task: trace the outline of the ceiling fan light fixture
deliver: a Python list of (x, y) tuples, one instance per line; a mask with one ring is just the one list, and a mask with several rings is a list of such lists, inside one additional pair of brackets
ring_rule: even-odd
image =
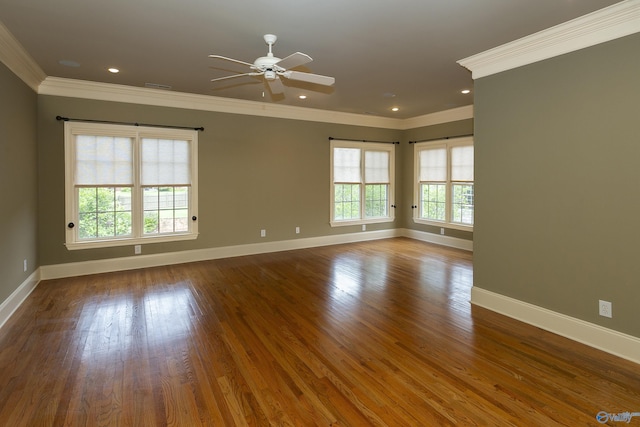
[(282, 79), (305, 82), (325, 86), (332, 86), (335, 82), (335, 78), (306, 72), (291, 70), (312, 61), (310, 56), (300, 52), (296, 52), (282, 59), (275, 56), (272, 51), (272, 46), (278, 38), (272, 34), (266, 34), (264, 37), (265, 41), (269, 46), (267, 56), (259, 57), (252, 63), (247, 62), (219, 55), (209, 55), (210, 58), (221, 59), (250, 67), (248, 72), (235, 74), (218, 78), (211, 79), (212, 82), (247, 76), (262, 76), (269, 87), (271, 94), (280, 94), (284, 92), (285, 87), (282, 83)]

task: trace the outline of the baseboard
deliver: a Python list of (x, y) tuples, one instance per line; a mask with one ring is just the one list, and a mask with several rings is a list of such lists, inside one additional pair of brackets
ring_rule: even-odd
[(426, 242), (455, 248), (469, 251), (473, 251), (473, 241), (432, 233), (425, 232), (411, 229), (400, 229), (402, 236)]
[(609, 353), (636, 363), (640, 363), (640, 338), (625, 334), (597, 325), (559, 313), (474, 286), (471, 292), (471, 303), (532, 325)]
[(473, 242), (467, 240), (407, 229), (381, 230), (305, 238), (240, 245), (148, 255), (137, 255), (128, 257), (42, 266), (40, 268), (40, 278), (43, 280), (127, 270), (224, 258), (282, 251), (300, 249), (397, 237), (407, 237), (431, 243), (467, 250), (472, 250)]
[(397, 237), (403, 234), (397, 229), (383, 230), (296, 239), (288, 240), (240, 245), (148, 255), (136, 255), (128, 257), (43, 266), (40, 267), (40, 278), (43, 280), (110, 272), (152, 267), (225, 258), (300, 249)]
[(9, 297), (0, 304), (0, 329), (4, 324), (19, 307), (36, 287), (40, 280), (40, 270), (38, 269), (31, 274)]

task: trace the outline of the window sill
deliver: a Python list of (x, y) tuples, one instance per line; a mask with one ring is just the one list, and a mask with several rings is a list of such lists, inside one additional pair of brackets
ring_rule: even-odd
[(330, 226), (332, 227), (349, 226), (360, 225), (380, 223), (384, 223), (393, 222), (396, 218), (387, 217), (385, 218), (380, 218), (361, 220), (354, 220), (330, 221)]
[(473, 225), (467, 225), (454, 223), (450, 223), (442, 221), (433, 221), (415, 218), (413, 218), (414, 223), (427, 225), (446, 228), (472, 232), (474, 228)]
[(65, 245), (68, 250), (76, 250), (102, 248), (109, 247), (128, 246), (154, 243), (171, 242), (177, 241), (194, 240), (198, 238), (198, 233), (186, 233), (184, 234), (164, 235), (160, 236), (133, 238), (111, 239), (76, 242), (67, 242)]

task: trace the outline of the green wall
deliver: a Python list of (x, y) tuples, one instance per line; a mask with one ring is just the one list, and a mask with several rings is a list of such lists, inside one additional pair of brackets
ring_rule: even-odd
[[(638, 260), (640, 205), (640, 108), (640, 33), (551, 59), (479, 79), (475, 83), (475, 129), (476, 201), (474, 239), (474, 282), (475, 286), (635, 336), (640, 337), (640, 324), (637, 315), (640, 304), (640, 264)], [(612, 301), (613, 319), (598, 316), (598, 299)]]
[[(3, 226), (3, 234), (0, 240), (0, 303), (13, 293), (38, 267), (37, 251), (37, 180), (36, 133), (37, 95), (0, 62), (0, 193), (2, 197), (0, 212), (0, 222)], [(27, 260), (27, 272), (23, 268), (23, 262)]]
[[(40, 95), (38, 102), (38, 138), (40, 162), (39, 179), (39, 240), (41, 266), (134, 255), (132, 246), (69, 251), (64, 246), (65, 221), (64, 210), (64, 162), (63, 123), (55, 119), (57, 115), (77, 118), (187, 126), (204, 126), (205, 130), (199, 134), (199, 238), (195, 241), (149, 244), (143, 247), (144, 254), (219, 247), (357, 232), (362, 230), (360, 226), (334, 227), (329, 226), (329, 137), (394, 141), (400, 141), (403, 132), (395, 130), (211, 112)], [(398, 155), (396, 161), (396, 185), (398, 189), (403, 187), (402, 156)], [(367, 225), (367, 231), (399, 227), (396, 222)], [(267, 229), (267, 238), (260, 238), (260, 229)], [(402, 192), (398, 191), (396, 202), (401, 205)], [(295, 227), (301, 227), (301, 234), (295, 235)]]

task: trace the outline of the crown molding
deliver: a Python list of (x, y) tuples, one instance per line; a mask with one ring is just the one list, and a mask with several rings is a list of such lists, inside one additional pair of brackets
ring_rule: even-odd
[(457, 63), (470, 70), (474, 79), (480, 78), (554, 57), (605, 42), (640, 32), (640, 0), (625, 0), (616, 4), (517, 40), (458, 61)]
[(289, 119), (394, 129), (401, 129), (401, 120), (382, 117), (339, 112), (324, 110), (218, 97), (120, 85), (52, 77), (46, 77), (37, 90), (39, 94), (148, 105), (189, 109)]
[(46, 75), (33, 59), (3, 24), (0, 21), (0, 62), (4, 63), (11, 71), (28, 85), (32, 89), (37, 92), (39, 84), (46, 78)]
[(402, 126), (401, 130), (406, 130), (429, 126), (462, 120), (471, 119), (474, 117), (474, 112), (473, 105), (469, 105), (460, 107), (415, 117), (402, 120), (401, 124)]
[(287, 106), (275, 104), (161, 90), (53, 77), (46, 77), (38, 89), (38, 94), (69, 97), (169, 107), (279, 118), (391, 129), (402, 130), (471, 118), (473, 117), (473, 106), (467, 106), (407, 119), (394, 119), (376, 116), (347, 113), (301, 107)]

